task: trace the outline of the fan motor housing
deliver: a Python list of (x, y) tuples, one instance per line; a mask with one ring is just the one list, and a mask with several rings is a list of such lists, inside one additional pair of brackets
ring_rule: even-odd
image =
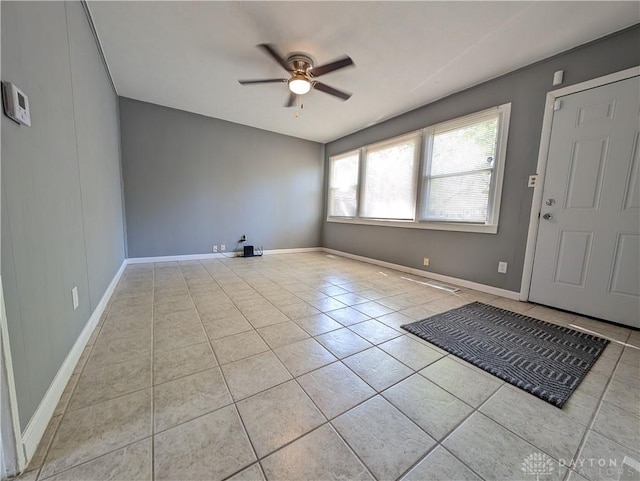
[(289, 63), (294, 71), (306, 74), (308, 70), (313, 69), (313, 60), (309, 55), (301, 53), (292, 53), (287, 58), (287, 63)]

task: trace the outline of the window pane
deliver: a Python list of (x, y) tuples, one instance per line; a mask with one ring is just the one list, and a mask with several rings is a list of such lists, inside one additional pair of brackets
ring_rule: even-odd
[(384, 148), (368, 152), (366, 158), (366, 178), (364, 184), (364, 195), (361, 216), (369, 218), (386, 219), (413, 219), (415, 214), (416, 184), (416, 159), (417, 137)]
[(431, 172), (432, 176), (486, 169), (494, 166), (496, 151), (496, 137), (498, 126), (498, 117), (493, 117), (464, 127), (435, 134), (433, 138), (433, 148), (431, 164)]
[(441, 221), (476, 222), (486, 222), (491, 178), (491, 170), (476, 173), (464, 175), (430, 179), (428, 189), (428, 197), (422, 211), (426, 220)]
[(334, 216), (355, 217), (357, 210), (357, 188), (358, 184), (359, 156), (357, 152), (352, 155), (336, 159), (332, 161), (330, 188), (331, 201), (329, 211), (329, 216)]

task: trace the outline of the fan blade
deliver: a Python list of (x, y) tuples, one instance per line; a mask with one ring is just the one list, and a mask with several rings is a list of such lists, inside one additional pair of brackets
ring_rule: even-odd
[(320, 82), (314, 82), (313, 87), (315, 89), (337, 97), (342, 99), (346, 101), (350, 98), (352, 94), (347, 93), (334, 88)]
[(273, 45), (269, 44), (259, 44), (258, 47), (263, 49), (267, 53), (275, 60), (288, 72), (290, 72), (291, 68), (285, 60), (275, 49)]
[(259, 80), (238, 80), (239, 83), (243, 85), (252, 84), (273, 83), (278, 83), (287, 82), (287, 79), (261, 79)]
[(290, 95), (286, 104), (285, 103), (285, 107), (291, 107), (295, 105), (297, 97), (297, 95), (293, 93), (290, 93)]
[(309, 72), (313, 77), (318, 77), (339, 69), (352, 65), (354, 65), (354, 63), (350, 57), (346, 56), (345, 57), (329, 63), (316, 67), (312, 68)]

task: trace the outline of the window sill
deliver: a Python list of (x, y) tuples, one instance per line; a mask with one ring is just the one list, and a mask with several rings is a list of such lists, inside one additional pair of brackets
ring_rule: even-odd
[(440, 230), (492, 234), (497, 234), (498, 226), (494, 224), (490, 225), (482, 224), (454, 223), (432, 222), (396, 221), (369, 220), (349, 218), (327, 217), (326, 222), (343, 224), (366, 225), (385, 227), (408, 228), (413, 229)]

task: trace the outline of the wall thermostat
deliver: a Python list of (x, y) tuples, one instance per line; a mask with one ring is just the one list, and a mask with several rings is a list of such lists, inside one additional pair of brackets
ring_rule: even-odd
[(2, 81), (2, 96), (5, 114), (10, 118), (18, 123), (23, 124), (27, 126), (31, 126), (30, 118), (28, 97), (17, 87), (10, 82)]

